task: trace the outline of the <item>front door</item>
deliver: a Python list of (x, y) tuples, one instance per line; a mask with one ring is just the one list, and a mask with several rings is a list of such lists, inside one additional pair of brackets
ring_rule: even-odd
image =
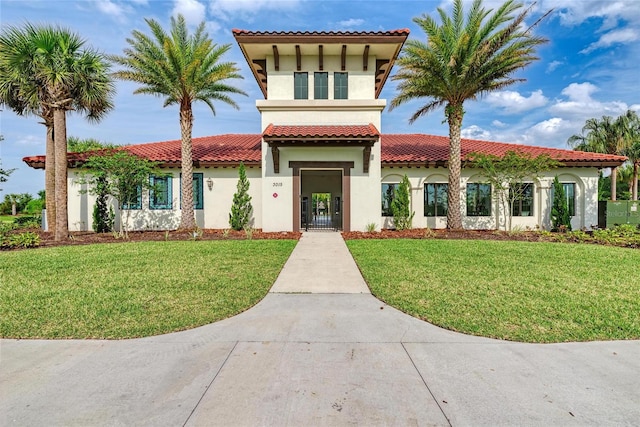
[(342, 198), (342, 171), (338, 170), (301, 170), (301, 186), (300, 209), (301, 214), (300, 223), (301, 230), (342, 230), (342, 218), (343, 205)]

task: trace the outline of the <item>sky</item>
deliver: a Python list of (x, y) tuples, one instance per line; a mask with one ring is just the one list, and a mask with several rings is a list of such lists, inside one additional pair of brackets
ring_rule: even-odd
[[(532, 24), (545, 12), (552, 9), (552, 13), (534, 29), (534, 33), (550, 41), (536, 50), (539, 59), (514, 76), (527, 80), (478, 99), (466, 101), (462, 137), (566, 149), (568, 137), (579, 132), (587, 119), (606, 115), (617, 117), (632, 108), (640, 113), (640, 0), (538, 0), (527, 23)], [(215, 117), (204, 104), (195, 104), (193, 137), (231, 133), (260, 133), (260, 118), (254, 102), (263, 97), (231, 33), (234, 28), (257, 31), (382, 31), (409, 28), (411, 39), (426, 40), (426, 35), (412, 19), (425, 14), (436, 17), (438, 7), (451, 11), (452, 0), (174, 0), (0, 0), (0, 27), (20, 26), (26, 23), (63, 26), (80, 35), (90, 47), (106, 54), (122, 54), (133, 29), (149, 33), (145, 18), (153, 18), (168, 28), (171, 15), (183, 14), (193, 30), (203, 20), (210, 38), (219, 45), (232, 44), (223, 60), (237, 62), (245, 79), (231, 82), (249, 95), (233, 97), (241, 109), (236, 110), (226, 104), (217, 104)], [(70, 113), (67, 120), (67, 135), (121, 145), (180, 139), (178, 106), (162, 107), (163, 99), (148, 95), (134, 95), (135, 83), (116, 81), (115, 108), (98, 124), (89, 123), (81, 115)], [(20, 117), (5, 108), (0, 114), (0, 133), (5, 138), (0, 144), (1, 169), (17, 169), (2, 186), (0, 197), (12, 193), (36, 193), (44, 188), (44, 173), (27, 167), (21, 158), (45, 153), (45, 129), (36, 117)], [(409, 125), (408, 118), (425, 103), (415, 100), (382, 115), (382, 133), (422, 133), (448, 136), (448, 128), (441, 108)], [(396, 95), (396, 83), (389, 78), (380, 97), (390, 102)], [(485, 8), (497, 8), (503, 0), (484, 0)]]

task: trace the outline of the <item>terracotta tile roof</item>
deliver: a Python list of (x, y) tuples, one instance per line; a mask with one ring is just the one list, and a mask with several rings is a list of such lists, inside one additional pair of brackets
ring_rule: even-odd
[(263, 136), (265, 139), (276, 138), (374, 138), (380, 135), (376, 127), (371, 123), (367, 125), (276, 125), (270, 124), (264, 131)]
[(287, 37), (291, 36), (296, 37), (319, 36), (351, 36), (355, 37), (368, 36), (391, 36), (404, 35), (409, 36), (410, 30), (406, 28), (398, 29), (386, 31), (257, 31), (237, 29), (232, 29), (233, 36), (283, 36)]
[[(443, 164), (449, 159), (449, 137), (420, 134), (386, 134), (381, 137), (382, 162), (391, 165), (411, 164), (415, 166)], [(502, 156), (508, 151), (518, 151), (536, 156), (542, 154), (546, 154), (555, 159), (568, 165), (579, 166), (597, 166), (604, 167), (621, 165), (628, 158), (621, 156), (584, 152), (565, 149), (561, 149), (468, 139), (461, 139), (461, 156), (464, 161), (470, 153), (477, 152)]]
[[(379, 134), (374, 125), (354, 126), (269, 126), (265, 131), (265, 135), (296, 135), (302, 137), (369, 137), (380, 136), (382, 154), (381, 158), (383, 166), (444, 166), (448, 158), (448, 137), (420, 134)], [(261, 134), (227, 134), (207, 137), (193, 138), (193, 153), (196, 166), (214, 166), (235, 165), (242, 161), (248, 165), (261, 165)], [(605, 167), (621, 165), (627, 158), (620, 156), (551, 148), (475, 140), (462, 139), (462, 158), (473, 152), (501, 155), (510, 150), (520, 151), (534, 155), (547, 154), (569, 166), (588, 166)], [(160, 162), (166, 166), (180, 166), (180, 140), (169, 141), (131, 145), (123, 148), (135, 154)], [(23, 161), (31, 167), (40, 169), (44, 168), (45, 155), (24, 157)], [(94, 153), (69, 153), (69, 163), (72, 167)]]

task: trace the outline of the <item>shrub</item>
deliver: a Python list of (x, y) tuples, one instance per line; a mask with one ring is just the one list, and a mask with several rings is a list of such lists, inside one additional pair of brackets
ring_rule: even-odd
[(6, 249), (21, 248), (26, 248), (37, 247), (40, 243), (40, 239), (39, 235), (33, 232), (26, 232), (14, 234), (4, 233), (0, 234), (0, 248)]
[(375, 222), (371, 222), (366, 225), (366, 231), (370, 233), (376, 232), (377, 228), (377, 224)]
[(16, 228), (40, 228), (42, 219), (40, 215), (34, 215), (30, 216), (26, 216), (16, 217), (14, 221)]
[(571, 231), (571, 220), (565, 193), (562, 185), (559, 181), (556, 175), (553, 182), (553, 203), (551, 211), (552, 231), (560, 231), (562, 232)]
[(231, 228), (237, 231), (246, 229), (250, 222), (253, 209), (251, 203), (251, 197), (248, 193), (250, 184), (246, 176), (245, 167), (243, 163), (240, 163), (239, 170), (239, 179), (237, 185), (237, 191), (234, 195), (230, 213), (229, 216), (229, 224)]
[(391, 204), (391, 209), (393, 216), (396, 230), (404, 230), (412, 228), (412, 222), (415, 212), (410, 212), (410, 190), (411, 188), (409, 180), (406, 173), (396, 191), (394, 198)]

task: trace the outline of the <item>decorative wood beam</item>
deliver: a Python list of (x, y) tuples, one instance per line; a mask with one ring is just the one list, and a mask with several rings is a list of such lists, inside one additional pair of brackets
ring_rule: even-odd
[(364, 49), (363, 56), (363, 71), (367, 71), (368, 67), (368, 58), (370, 46), (368, 45), (366, 45)]
[(279, 71), (279, 54), (278, 50), (277, 45), (273, 45), (272, 47), (274, 56), (274, 63), (275, 71)]
[(319, 70), (322, 71), (323, 71), (323, 45), (320, 45), (318, 46), (319, 50)]
[(363, 173), (369, 173), (369, 169), (371, 156), (371, 148), (373, 148), (369, 145), (364, 147), (363, 154)]
[(297, 71), (300, 71), (301, 69), (301, 54), (300, 45), (295, 45), (296, 55), (296, 59)]
[(347, 47), (346, 45), (342, 45), (341, 58), (341, 71), (345, 71), (346, 69), (346, 55)]
[(280, 159), (279, 158), (279, 147), (274, 145), (275, 146), (271, 146), (271, 150), (273, 161), (274, 173), (278, 174), (279, 172)]

